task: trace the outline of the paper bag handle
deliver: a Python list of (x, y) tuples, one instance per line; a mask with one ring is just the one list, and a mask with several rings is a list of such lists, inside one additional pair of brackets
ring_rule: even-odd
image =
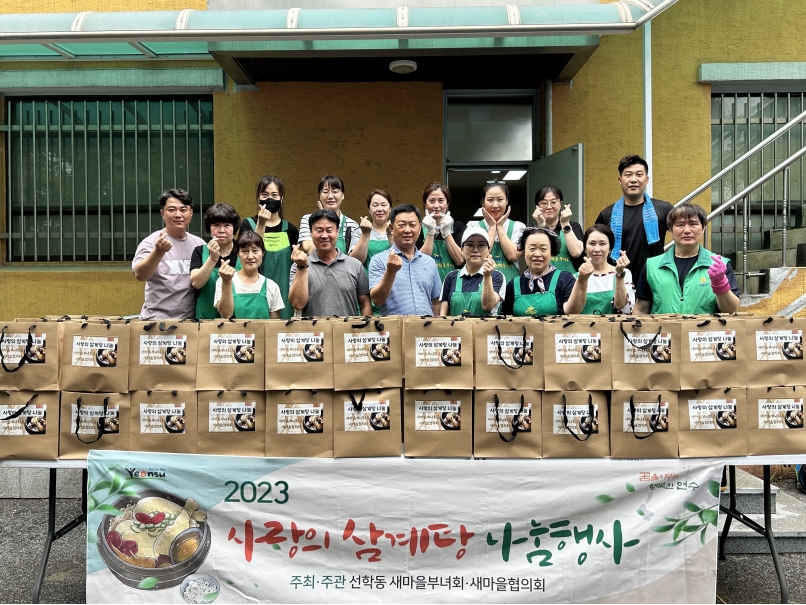
[(635, 423), (635, 414), (634, 395), (631, 395), (630, 400), (630, 424), (633, 434), (636, 439), (644, 439), (652, 436), (657, 430), (657, 423), (660, 418), (661, 410), (661, 396), (659, 393), (658, 398), (658, 412), (656, 416), (657, 420), (653, 423), (650, 417), (649, 424), (651, 431), (649, 434), (642, 436), (638, 436), (635, 432), (634, 421)]
[[(658, 337), (661, 333), (662, 329), (662, 325), (659, 325), (658, 331), (654, 336), (651, 341), (644, 345), (636, 345), (629, 337), (626, 333), (624, 329), (624, 323), (631, 320), (622, 320), (620, 323), (620, 328), (621, 332), (626, 340), (635, 348), (643, 350), (647, 350), (654, 344)], [(638, 328), (642, 327), (640, 320), (635, 320), (634, 323)]]
[[(563, 397), (563, 426), (577, 441), (586, 441), (592, 435), (592, 431), (587, 433), (584, 439), (580, 438), (568, 425), (567, 408), (567, 403), (566, 396), (563, 392), (562, 399)], [(592, 396), (588, 394), (589, 415), (593, 423), (594, 413), (594, 408), (592, 402)]]
[(348, 395), (351, 401), (354, 412), (360, 412), (362, 411), (364, 399), (366, 394), (366, 390), (361, 392), (360, 402), (359, 400), (357, 403), (355, 397), (352, 391), (348, 391)]
[(497, 355), (502, 364), (511, 369), (516, 370), (523, 368), (525, 357), (525, 353), (527, 338), (525, 326), (522, 325), (523, 335), (523, 340), (521, 362), (519, 363), (513, 359), (515, 365), (510, 365), (503, 357), (501, 343), (501, 333), (498, 325), (495, 325), (495, 329), (497, 337)]
[[(9, 416), (0, 420), (5, 421), (13, 419), (19, 417), (25, 410), (28, 406), (38, 395), (38, 393), (34, 393), (30, 399), (19, 409), (15, 412)], [(9, 393), (3, 392), (7, 395)]]
[(5, 372), (11, 373), (19, 370), (26, 362), (33, 345), (33, 340), (32, 331), (36, 326), (34, 323), (28, 330), (28, 336), (26, 346), (16, 368), (10, 369), (6, 366), (2, 348), (2, 345), (5, 338), (5, 332), (8, 326), (3, 326), (2, 331), (0, 331), (0, 364)]
[(495, 412), (494, 416), (499, 437), (503, 441), (509, 443), (514, 441), (518, 432), (517, 421), (523, 411), (524, 405), (525, 403), (523, 394), (521, 394), (520, 407), (513, 420), (511, 439), (508, 439), (502, 435), (500, 431), (499, 414), (499, 399), (497, 394), (494, 394)]
[(75, 433), (74, 433), (78, 440), (85, 444), (91, 444), (97, 442), (105, 432), (105, 419), (106, 419), (109, 397), (105, 397), (103, 403), (103, 416), (99, 418), (98, 427), (98, 433), (95, 439), (91, 441), (87, 441), (83, 440), (78, 432), (80, 424), (81, 397), (78, 397), (76, 403), (77, 407), (76, 416)]

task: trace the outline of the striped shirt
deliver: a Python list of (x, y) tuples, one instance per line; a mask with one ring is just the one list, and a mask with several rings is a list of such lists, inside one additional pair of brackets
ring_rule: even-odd
[[(361, 236), (361, 229), (357, 222), (350, 218), (344, 215), (345, 221), (345, 234), (344, 232), (345, 242), (348, 238), (348, 232), (350, 232), (349, 239), (349, 249), (344, 253), (349, 253), (357, 244)], [(299, 242), (308, 241), (312, 241), (309, 222), (310, 214), (305, 214), (301, 220), (299, 230)]]
[(415, 256), (410, 260), (395, 244), (390, 249), (375, 255), (370, 262), (369, 273), (370, 289), (376, 287), (384, 276), (390, 250), (394, 250), (402, 260), (402, 266), (395, 276), (395, 279), (387, 299), (381, 306), (382, 313), (388, 315), (433, 315), (433, 311), (431, 301), (440, 297), (441, 289), (441, 282), (436, 264), (432, 257), (425, 255), (415, 248)]

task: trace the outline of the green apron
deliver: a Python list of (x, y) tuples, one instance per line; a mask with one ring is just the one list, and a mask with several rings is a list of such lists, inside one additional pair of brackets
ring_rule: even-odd
[[(499, 241), (495, 241), (492, 247), (491, 254), (496, 263), (496, 269), (503, 273), (505, 280), (510, 281), (519, 277), (520, 271), (517, 262), (511, 263), (504, 255), (503, 250)], [(514, 227), (514, 221), (509, 220), (507, 231), (507, 237), (511, 240)], [(488, 224), (484, 221), (479, 221), (478, 226), (483, 230), (488, 231)]]
[(551, 264), (558, 269), (573, 273), (576, 271), (571, 261), (571, 257), (566, 245), (565, 234), (558, 222), (559, 229), (558, 233), (560, 244), (560, 249), (557, 255), (552, 257)]
[(586, 303), (580, 314), (611, 314), (615, 312), (613, 305), (615, 290), (615, 282), (616, 278), (614, 274), (613, 281), (613, 289), (594, 293), (588, 292), (586, 295)]
[[(364, 263), (364, 267), (368, 274), (371, 259), (376, 255), (390, 248), (391, 247), (387, 239), (383, 240), (370, 240), (368, 244), (367, 257)], [(373, 315), (381, 315), (382, 313), (381, 309), (373, 301), (372, 305)]]
[(445, 240), (437, 240), (435, 236), (433, 241), (432, 256), (436, 264), (440, 278), (443, 282), (448, 273), (456, 269), (448, 250), (447, 243)]
[(346, 227), (346, 217), (342, 212), (340, 220), (339, 233), (337, 240), (336, 247), (340, 250), (345, 254), (348, 254), (348, 252), (345, 235)]
[(267, 281), (265, 278), (259, 293), (239, 294), (235, 293), (235, 288), (232, 284), (234, 305), (233, 306), (233, 316), (237, 319), (271, 319), (270, 312), (266, 295)]
[[(273, 281), (278, 285), (285, 307), (280, 312), (280, 317), (287, 320), (293, 316), (293, 309), (288, 300), (291, 263), (291, 247), (287, 232), (288, 228), (288, 222), (282, 219), (281, 232), (264, 232), (263, 237), (265, 251), (262, 266), (262, 274)], [(254, 231), (256, 227), (255, 221), (251, 218), (247, 218), (250, 225)]]
[(483, 280), (476, 292), (464, 293), (462, 290), (462, 278), (459, 271), (456, 271), (456, 282), (455, 287), (450, 299), (449, 314), (454, 315), (468, 314), (474, 316), (489, 315), (490, 311), (485, 311), (482, 306), (481, 294), (483, 286)]
[(514, 292), (513, 313), (514, 316), (529, 316), (556, 315), (558, 311), (555, 289), (558, 280), (559, 270), (554, 270), (551, 275), (550, 283), (546, 292), (536, 292), (529, 294), (521, 294), (520, 283), (520, 276), (516, 277), (513, 285)]
[[(219, 275), (219, 268), (215, 267), (211, 273), (207, 283), (201, 289), (196, 301), (196, 319), (215, 319), (220, 317), (218, 310), (214, 307), (215, 285)], [(206, 262), (210, 256), (208, 248), (205, 245), (202, 249), (202, 265)], [(241, 269), (240, 258), (236, 262), (236, 271)]]

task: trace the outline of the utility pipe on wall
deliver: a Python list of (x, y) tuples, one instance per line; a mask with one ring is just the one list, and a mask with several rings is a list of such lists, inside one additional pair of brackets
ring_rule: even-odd
[(644, 158), (650, 166), (646, 191), (650, 198), (653, 194), (653, 175), (655, 171), (652, 158), (653, 154), (652, 135), (652, 52), (651, 21), (647, 21), (643, 26), (643, 37), (642, 42), (643, 54), (643, 106)]

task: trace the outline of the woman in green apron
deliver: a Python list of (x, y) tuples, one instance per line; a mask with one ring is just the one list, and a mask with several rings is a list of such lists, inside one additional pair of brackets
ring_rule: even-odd
[(259, 273), (265, 253), (262, 237), (252, 231), (246, 231), (240, 235), (235, 245), (237, 249), (241, 267), (238, 271), (225, 260), (219, 270), (219, 277), (216, 283), (215, 305), (223, 319), (279, 319), (284, 305), (278, 285)]
[(552, 231), (542, 227), (528, 227), (523, 231), (517, 247), (523, 254), (527, 269), (524, 274), (515, 278), (507, 285), (504, 302), (501, 309), (503, 314), (518, 316), (535, 316), (580, 313), (585, 305), (587, 281), (592, 269), (591, 263), (584, 263), (580, 267), (578, 280), (573, 275), (550, 264), (551, 258), (559, 251), (559, 237)]
[(554, 186), (548, 185), (540, 188), (535, 196), (535, 209), (532, 216), (538, 226), (546, 227), (558, 234), (560, 242), (560, 250), (552, 259), (551, 264), (560, 269), (573, 273), (582, 262), (583, 249), (582, 236), (582, 229), (579, 223), (570, 221), (572, 214), (569, 203), (560, 210), (563, 200), (562, 191)]
[(495, 311), (502, 298), (506, 282), (502, 273), (495, 269), (495, 263), (490, 253), (489, 239), (486, 231), (472, 225), (464, 230), (461, 249), (465, 263), (463, 269), (451, 271), (444, 280), (440, 306), (440, 315), (466, 315), (477, 316), (488, 315)]
[(587, 282), (586, 304), (582, 311), (583, 314), (611, 314), (616, 313), (631, 314), (635, 303), (635, 292), (630, 270), (626, 267), (630, 264), (625, 252), (621, 251), (615, 267), (608, 262), (614, 241), (614, 235), (608, 225), (598, 224), (591, 227), (584, 233), (583, 240), (586, 257), (592, 266), (593, 272)]
[(508, 187), (504, 181), (488, 181), (484, 188), (481, 203), (482, 214), (484, 220), (478, 222), (478, 226), (487, 231), (492, 244), (492, 256), (496, 263), (496, 268), (503, 273), (508, 281), (518, 277), (520, 273), (518, 261), (522, 253), (517, 247), (515, 242), (519, 241), (525, 228), (523, 223), (508, 219), (511, 209), (508, 204)]
[[(325, 175), (320, 181), (318, 187), (319, 196), (318, 205), (319, 209), (329, 209), (334, 211), (340, 220), (336, 246), (343, 254), (348, 254), (359, 242), (361, 235), (361, 230), (357, 222), (342, 213), (340, 209), (345, 197), (345, 185), (341, 178), (335, 175)], [(305, 253), (309, 255), (314, 251), (314, 246), (311, 238), (309, 220), (311, 213), (303, 215), (300, 224), (300, 246)]]
[(281, 318), (288, 319), (293, 315), (293, 310), (288, 301), (288, 295), (291, 265), (290, 259), (292, 247), (298, 243), (299, 233), (296, 226), (283, 219), (284, 187), (282, 181), (276, 176), (269, 175), (262, 178), (258, 183), (256, 192), (259, 212), (256, 216), (245, 219), (241, 226), (241, 232), (253, 231), (263, 238), (265, 253), (261, 273), (276, 283), (280, 290), (285, 307), (281, 313)]
[(373, 256), (390, 248), (392, 240), (389, 230), (389, 217), (392, 205), (392, 198), (387, 191), (380, 189), (375, 189), (367, 197), (368, 216), (361, 217), (359, 225), (361, 230), (361, 236), (356, 245), (348, 254), (363, 263), (366, 271), (368, 272), (370, 262)]
[(197, 294), (195, 315), (197, 319), (212, 319), (220, 317), (214, 305), (215, 286), (221, 264), (224, 260), (228, 260), (230, 266), (236, 266), (238, 262), (237, 251), (234, 246), (233, 235), (240, 222), (239, 214), (231, 205), (223, 203), (212, 205), (205, 213), (203, 221), (205, 228), (212, 236), (207, 245), (197, 246), (192, 253), (190, 267), (190, 281)]
[(424, 217), (422, 223), (422, 230), (416, 245), (421, 252), (432, 257), (436, 263), (440, 278), (443, 282), (448, 274), (455, 269), (461, 267), (464, 262), (463, 254), (459, 244), (462, 240), (465, 224), (451, 217), (449, 207), (451, 200), (450, 190), (443, 183), (435, 182), (427, 185), (423, 193)]

